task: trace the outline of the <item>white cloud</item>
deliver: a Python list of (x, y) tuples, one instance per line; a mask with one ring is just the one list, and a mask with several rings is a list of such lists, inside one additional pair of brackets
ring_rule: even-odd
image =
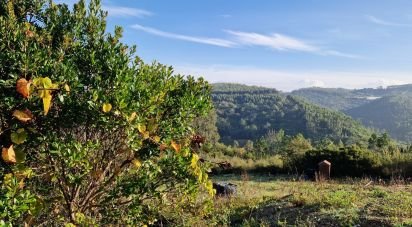
[(214, 38), (200, 37), (190, 36), (173, 33), (163, 31), (149, 27), (144, 26), (136, 24), (131, 26), (133, 27), (132, 28), (146, 32), (155, 35), (168, 38), (186, 41), (205, 44), (223, 47), (233, 47), (237, 44), (233, 42), (228, 40)]
[(366, 19), (371, 22), (380, 25), (396, 27), (412, 27), (412, 24), (396, 23), (383, 20), (378, 18), (374, 16), (369, 15), (365, 15)]
[(269, 47), (273, 49), (282, 51), (287, 50), (292, 50), (310, 52), (314, 52), (318, 51), (318, 48), (313, 46), (309, 45), (302, 41), (294, 38), (279, 34), (275, 33), (275, 34), (269, 36), (256, 33), (243, 32), (227, 30), (228, 33), (234, 36), (235, 40), (239, 43), (244, 45), (255, 46), (262, 46)]
[(187, 75), (202, 76), (211, 83), (224, 82), (240, 83), (249, 85), (253, 85), (269, 87), (284, 91), (289, 91), (306, 87), (336, 87), (354, 89), (367, 88), (386, 87), (392, 85), (396, 85), (412, 83), (412, 78), (409, 73), (397, 72), (353, 72), (331, 71), (287, 71), (247, 67), (225, 66), (198, 66), (191, 65), (176, 67), (175, 72)]
[(151, 16), (153, 15), (153, 13), (149, 11), (137, 8), (126, 7), (116, 6), (103, 5), (102, 8), (103, 10), (108, 11), (108, 15), (110, 16), (117, 17), (137, 17), (139, 18)]
[(363, 57), (358, 55), (345, 53), (339, 51), (331, 50), (321, 50), (318, 52), (320, 55), (331, 56), (342, 57), (346, 58), (359, 59), (366, 59)]
[(229, 48), (245, 46), (258, 46), (267, 47), (279, 51), (295, 51), (312, 53), (320, 55), (350, 58), (362, 58), (356, 55), (344, 53), (338, 51), (325, 49), (311, 45), (299, 39), (276, 33), (270, 35), (266, 35), (255, 33), (236, 31), (224, 30), (231, 36), (227, 39), (191, 36), (167, 32), (153, 28), (136, 24), (131, 26), (132, 28), (146, 32), (155, 35), (168, 38), (186, 41), (211, 45)]
[(320, 55), (331, 56), (343, 57), (348, 58), (360, 58), (362, 57), (353, 54), (349, 54), (334, 50), (330, 50), (321, 48), (310, 44), (302, 40), (288, 36), (276, 33), (269, 35), (265, 35), (257, 33), (249, 32), (244, 32), (227, 30), (228, 33), (234, 36), (234, 39), (240, 44), (251, 46), (259, 46), (268, 47), (275, 50), (282, 51), (295, 51), (315, 53)]

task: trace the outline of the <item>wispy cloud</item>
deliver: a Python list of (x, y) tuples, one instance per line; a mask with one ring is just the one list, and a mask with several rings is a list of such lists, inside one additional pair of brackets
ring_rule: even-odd
[(374, 16), (370, 15), (365, 15), (366, 19), (371, 22), (380, 25), (396, 27), (412, 27), (412, 24), (398, 23), (388, 21), (380, 19)]
[(276, 33), (272, 35), (264, 35), (256, 33), (243, 32), (237, 31), (226, 30), (226, 32), (234, 36), (235, 40), (239, 43), (244, 45), (253, 46), (260, 46), (269, 47), (273, 49), (282, 51), (289, 50), (301, 51), (310, 52), (314, 52), (318, 51), (318, 48), (307, 44), (300, 40), (290, 37)]
[(115, 6), (107, 5), (102, 6), (103, 10), (108, 11), (109, 16), (120, 17), (137, 17), (139, 18), (151, 16), (153, 15), (153, 13), (149, 11), (137, 8), (127, 7)]
[(302, 40), (288, 36), (276, 33), (271, 35), (267, 35), (256, 33), (227, 30), (224, 31), (230, 36), (226, 39), (205, 37), (201, 37), (178, 34), (164, 31), (136, 24), (131, 28), (155, 35), (168, 38), (192, 42), (217, 46), (229, 48), (248, 46), (256, 46), (267, 47), (273, 50), (280, 51), (291, 51), (304, 52), (327, 56), (332, 56), (348, 58), (362, 58), (356, 55), (349, 54), (334, 50), (325, 49), (312, 45)]
[(149, 27), (144, 26), (136, 24), (131, 26), (133, 27), (132, 28), (146, 32), (155, 35), (168, 38), (186, 41), (205, 44), (223, 47), (233, 47), (237, 44), (229, 40), (215, 38), (201, 37), (190, 36), (173, 33), (163, 31)]
[(320, 50), (319, 49), (318, 54), (326, 56), (332, 56), (348, 58), (357, 59), (365, 59), (365, 57), (353, 54), (345, 53), (339, 51), (331, 50)]
[(276, 33), (270, 35), (266, 35), (257, 33), (245, 32), (226, 30), (226, 32), (234, 36), (234, 39), (240, 44), (251, 46), (261, 46), (270, 48), (275, 50), (282, 51), (293, 51), (308, 52), (328, 56), (333, 56), (349, 58), (360, 58), (362, 57), (352, 54), (344, 53), (339, 51), (326, 49), (316, 46), (310, 44), (302, 40), (292, 37)]

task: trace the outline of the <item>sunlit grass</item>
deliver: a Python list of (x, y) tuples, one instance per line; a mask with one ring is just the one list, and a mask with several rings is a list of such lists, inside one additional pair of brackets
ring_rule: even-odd
[(224, 175), (212, 178), (214, 181), (229, 182), (238, 185), (238, 194), (231, 198), (219, 198), (215, 200), (215, 212), (217, 216), (226, 217), (227, 225), (266, 226), (278, 226), (287, 225), (310, 226), (324, 224), (342, 226), (359, 224), (366, 225), (399, 225), (412, 223), (412, 186), (403, 184), (389, 185), (370, 183), (370, 179), (349, 179), (318, 183), (309, 181), (300, 181), (296, 178), (291, 177), (252, 175), (242, 174), (244, 175)]

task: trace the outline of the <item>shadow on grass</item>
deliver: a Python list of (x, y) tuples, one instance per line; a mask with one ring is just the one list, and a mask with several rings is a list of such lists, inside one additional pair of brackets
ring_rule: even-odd
[(360, 211), (357, 210), (353, 212), (349, 210), (338, 211), (338, 210), (325, 211), (320, 204), (315, 204), (307, 205), (301, 204), (297, 201), (293, 201), (293, 195), (289, 195), (282, 198), (274, 200), (270, 200), (251, 206), (240, 207), (233, 210), (230, 217), (230, 226), (393, 226), (387, 219), (380, 217), (368, 217)]

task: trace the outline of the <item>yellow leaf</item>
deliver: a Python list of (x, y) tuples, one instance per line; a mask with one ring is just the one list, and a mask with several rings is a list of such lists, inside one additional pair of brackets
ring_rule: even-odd
[(13, 145), (12, 145), (8, 148), (3, 148), (2, 151), (2, 156), (3, 160), (7, 163), (16, 163), (16, 158), (15, 153), (13, 147)]
[(180, 152), (181, 147), (180, 144), (179, 144), (174, 141), (173, 142), (172, 140), (171, 145), (176, 152)]
[(65, 83), (64, 88), (66, 92), (70, 92), (70, 88), (68, 84), (66, 84)]
[(200, 171), (199, 170), (197, 174), (198, 178), (198, 182), (202, 182), (203, 177), (203, 173)]
[(153, 139), (156, 143), (159, 143), (161, 139), (159, 136), (154, 136)]
[(133, 112), (128, 119), (129, 122), (132, 122), (135, 118), (136, 120), (137, 114), (136, 112), (135, 112)]
[(47, 115), (50, 108), (52, 98), (51, 91), (49, 90), (45, 90), (44, 92), (44, 96), (42, 97), (43, 101), (44, 115)]
[(54, 88), (57, 86), (55, 85), (54, 85), (49, 77), (44, 77), (46, 78), (41, 78), (41, 82), (43, 86), (43, 88), (47, 89)]
[(102, 108), (103, 112), (105, 112), (106, 113), (111, 111), (112, 107), (113, 106), (109, 103), (104, 103), (106, 104), (103, 104)]
[(19, 120), (19, 121), (23, 122), (27, 122), (33, 119), (33, 116), (31, 112), (27, 109), (23, 111), (20, 110), (16, 110), (13, 112), (13, 116)]
[(192, 157), (191, 162), (191, 166), (192, 168), (196, 168), (197, 167), (197, 163), (199, 159), (199, 156), (197, 154), (193, 154)]
[(134, 167), (140, 168), (142, 164), (140, 160), (136, 159), (134, 159), (133, 161), (132, 159), (132, 163), (136, 166)]
[(206, 183), (206, 188), (209, 193), (211, 196), (215, 195), (216, 191), (213, 187), (213, 185), (212, 181), (208, 180)]
[(148, 139), (150, 136), (149, 132), (147, 131), (146, 131), (142, 133), (142, 135), (144, 139)]
[(23, 178), (22, 180), (19, 181), (19, 189), (23, 189), (25, 185), (24, 182)]
[(30, 91), (31, 81), (28, 81), (24, 78), (22, 78), (17, 81), (17, 83), (16, 88), (17, 92), (23, 96), (24, 98), (28, 98), (30, 94)]
[(142, 124), (138, 124), (137, 127), (138, 131), (143, 134), (144, 133), (146, 132), (146, 125)]
[(50, 78), (46, 77), (45, 78), (39, 77), (40, 78), (35, 78), (33, 82), (34, 86), (38, 89), (38, 93), (39, 97), (43, 100), (43, 103), (44, 115), (47, 115), (49, 111), (51, 105), (52, 95), (52, 91), (58, 88), (58, 86), (57, 84), (53, 84)]

